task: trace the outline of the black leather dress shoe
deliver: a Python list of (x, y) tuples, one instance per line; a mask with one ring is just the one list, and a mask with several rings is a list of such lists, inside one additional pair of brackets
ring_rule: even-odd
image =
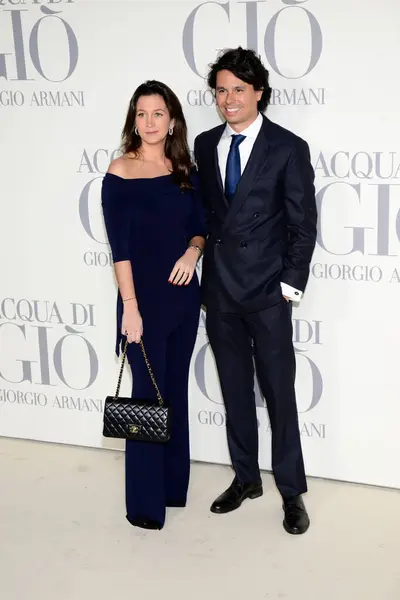
[(230, 512), (239, 508), (244, 500), (248, 498), (253, 499), (257, 498), (263, 495), (262, 481), (259, 481), (254, 483), (242, 484), (235, 478), (230, 487), (214, 501), (210, 509), (212, 513), (222, 514)]
[(308, 529), (310, 524), (310, 520), (309, 518), (301, 496), (300, 495), (287, 499), (283, 499), (283, 505), (285, 516), (283, 523), (284, 529), (291, 534), (304, 534)]

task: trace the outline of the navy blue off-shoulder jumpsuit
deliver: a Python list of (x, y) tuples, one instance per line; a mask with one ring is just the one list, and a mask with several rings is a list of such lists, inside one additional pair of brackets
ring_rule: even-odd
[[(105, 223), (114, 262), (130, 260), (138, 304), (143, 321), (143, 342), (156, 380), (166, 404), (171, 407), (171, 439), (165, 445), (126, 440), (126, 496), (127, 518), (134, 524), (142, 519), (155, 521), (161, 529), (164, 524), (166, 506), (184, 506), (186, 502), (190, 467), (188, 419), (188, 386), (189, 368), (197, 333), (200, 307), (199, 283), (196, 273), (188, 286), (174, 286), (167, 281), (176, 262), (185, 252), (190, 239), (198, 235), (204, 236), (204, 221), (196, 171), (190, 173), (194, 190), (181, 190), (173, 174), (153, 178), (127, 179), (108, 173), (104, 177), (102, 187), (102, 204)], [(132, 398), (156, 398), (156, 393), (147, 370), (139, 345), (132, 342), (128, 348), (127, 356), (132, 372), (133, 383)], [(121, 333), (123, 302), (118, 292), (117, 307), (117, 354), (125, 338)]]

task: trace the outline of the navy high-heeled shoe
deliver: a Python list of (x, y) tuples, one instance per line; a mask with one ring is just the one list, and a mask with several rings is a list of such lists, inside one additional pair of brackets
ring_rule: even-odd
[(141, 528), (146, 529), (154, 530), (158, 530), (162, 529), (162, 527), (161, 523), (155, 520), (143, 518), (139, 518), (133, 519), (129, 518), (127, 514), (126, 518), (131, 525)]

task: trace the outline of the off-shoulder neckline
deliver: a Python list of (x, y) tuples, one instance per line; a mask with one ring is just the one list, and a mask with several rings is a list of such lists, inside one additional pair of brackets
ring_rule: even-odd
[(171, 173), (154, 177), (147, 177), (129, 178), (125, 178), (120, 176), (113, 173), (107, 172), (106, 175), (115, 177), (123, 181), (145, 181), (150, 180), (148, 181), (171, 177), (174, 173)]

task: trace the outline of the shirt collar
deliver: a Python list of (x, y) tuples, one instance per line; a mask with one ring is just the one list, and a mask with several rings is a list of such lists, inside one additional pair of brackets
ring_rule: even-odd
[[(246, 129), (240, 133), (250, 139), (256, 139), (259, 133), (263, 123), (263, 118), (260, 112), (257, 117)], [(223, 133), (223, 137), (230, 137), (237, 134), (227, 122)]]

